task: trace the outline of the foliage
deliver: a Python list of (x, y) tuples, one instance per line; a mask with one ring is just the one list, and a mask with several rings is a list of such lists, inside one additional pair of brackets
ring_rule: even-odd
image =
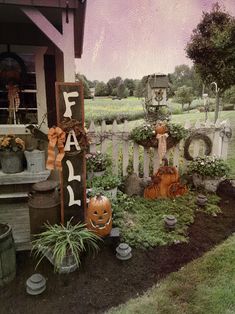
[(103, 82), (98, 82), (95, 87), (95, 96), (105, 96), (109, 95), (108, 89), (107, 85)]
[[(159, 245), (166, 245), (179, 242), (187, 242), (187, 230), (189, 224), (193, 223), (196, 211), (198, 210), (198, 206), (195, 203), (196, 197), (193, 193), (189, 193), (181, 197), (177, 197), (175, 200), (169, 199), (148, 200), (140, 197), (132, 198), (124, 195), (118, 196), (116, 202), (113, 202), (113, 224), (119, 227), (121, 232), (122, 241), (126, 242), (132, 246), (144, 248), (153, 247)], [(200, 210), (213, 215), (220, 211), (219, 207), (215, 204), (219, 198), (212, 197), (208, 194), (208, 202), (206, 206)], [(165, 215), (174, 215), (177, 219), (176, 229), (169, 232), (165, 229), (164, 220)]]
[(95, 152), (97, 153), (91, 153), (86, 155), (86, 161), (87, 171), (92, 171), (97, 172), (106, 170), (111, 164), (111, 160), (109, 156), (106, 154), (104, 154), (99, 151)]
[(197, 96), (201, 95), (202, 85), (201, 79), (195, 70), (195, 68), (193, 65), (191, 68), (187, 65), (183, 64), (176, 66), (173, 73), (169, 74), (170, 88), (171, 96), (173, 96), (178, 88), (183, 86), (192, 88), (192, 94), (196, 96)]
[(72, 225), (72, 219), (67, 222), (65, 226), (56, 224), (55, 225), (45, 224), (46, 231), (39, 234), (35, 235), (35, 239), (32, 243), (32, 248), (35, 252), (35, 255), (40, 257), (39, 261), (37, 265), (41, 262), (44, 257), (43, 249), (49, 249), (52, 251), (53, 255), (55, 271), (58, 271), (61, 265), (64, 258), (69, 255), (73, 255), (77, 266), (79, 266), (81, 262), (81, 253), (88, 249), (94, 251), (98, 251), (97, 241), (101, 239), (94, 233), (86, 228), (84, 224), (79, 224)]
[(202, 80), (209, 85), (214, 81), (218, 84), (218, 88), (222, 91), (235, 84), (235, 69), (234, 65), (235, 61), (235, 43), (234, 39), (235, 29), (235, 18), (221, 9), (217, 3), (213, 7), (212, 12), (204, 12), (201, 21), (194, 30), (190, 40), (186, 47), (186, 52), (188, 57), (193, 60), (197, 72), (199, 73)]
[(223, 99), (226, 103), (233, 104), (234, 106), (235, 102), (235, 85), (233, 85), (233, 86), (225, 91), (223, 97)]
[(87, 186), (98, 189), (97, 188), (104, 190), (109, 190), (114, 188), (118, 186), (121, 182), (120, 178), (117, 176), (113, 174), (109, 173), (105, 173), (103, 176), (95, 177), (94, 177), (90, 180), (87, 181)]
[(190, 87), (183, 85), (176, 90), (175, 94), (175, 98), (177, 102), (181, 103), (182, 107), (182, 111), (184, 109), (184, 105), (187, 104), (188, 104), (188, 111), (190, 108), (190, 106), (193, 100), (193, 91), (192, 87)]
[[(134, 141), (139, 142), (151, 139), (156, 136), (155, 135), (154, 127), (149, 124), (144, 124), (134, 128), (131, 132), (131, 137)], [(165, 125), (167, 125), (169, 136), (170, 136), (177, 141), (179, 141), (187, 136), (188, 132), (182, 125), (174, 123), (169, 122)]]
[(227, 176), (229, 172), (229, 168), (227, 164), (223, 160), (218, 158), (214, 156), (204, 156), (202, 157), (197, 157), (192, 161), (189, 163), (188, 168), (188, 173), (195, 173), (204, 177), (208, 176), (209, 177), (215, 177), (213, 178)]
[(117, 309), (112, 309), (106, 314), (124, 314), (133, 313), (138, 314), (142, 313), (155, 314), (177, 313), (182, 314), (207, 314), (211, 313), (216, 314), (233, 314), (235, 306), (235, 287), (234, 283), (235, 277), (235, 234), (228, 239), (198, 259), (191, 262), (176, 272), (170, 274), (167, 278), (156, 285), (146, 292), (143, 296), (129, 300), (126, 304), (120, 305)]
[(23, 151), (25, 148), (25, 144), (23, 140), (18, 137), (16, 137), (13, 135), (7, 135), (3, 137), (0, 137), (0, 151), (15, 151), (13, 152), (19, 151)]
[(89, 84), (87, 79), (86, 76), (78, 73), (76, 73), (75, 76), (76, 81), (78, 81), (82, 82), (83, 86), (83, 88), (84, 98), (87, 99), (91, 98), (91, 94)]

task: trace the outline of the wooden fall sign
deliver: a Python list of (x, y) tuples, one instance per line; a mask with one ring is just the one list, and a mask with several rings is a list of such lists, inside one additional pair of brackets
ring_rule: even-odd
[[(64, 153), (61, 163), (62, 169), (60, 173), (61, 187), (61, 222), (64, 223), (64, 220), (67, 220), (74, 216), (76, 221), (84, 221), (86, 206), (86, 175), (85, 152), (79, 144), (80, 142), (77, 137), (79, 129), (79, 134), (85, 134), (84, 127), (84, 109), (83, 88), (81, 83), (65, 83), (55, 82), (56, 94), (57, 124), (65, 132)], [(67, 128), (69, 124), (71, 128)]]

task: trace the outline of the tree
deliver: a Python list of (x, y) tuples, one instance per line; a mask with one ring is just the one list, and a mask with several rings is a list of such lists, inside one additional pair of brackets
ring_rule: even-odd
[(228, 89), (224, 92), (224, 96), (223, 98), (225, 101), (226, 102), (230, 104), (235, 104), (235, 85), (232, 86), (232, 87)]
[(77, 73), (75, 75), (75, 80), (78, 81), (82, 82), (83, 86), (84, 98), (87, 99), (91, 98), (91, 94), (89, 84), (89, 82), (86, 77), (87, 76)]
[(95, 96), (107, 96), (108, 94), (108, 90), (107, 85), (103, 82), (99, 82), (96, 84), (95, 91)]
[(113, 78), (112, 78), (107, 82), (108, 94), (108, 95), (112, 95), (113, 94), (113, 90), (118, 88), (119, 84), (122, 82), (122, 78), (118, 76), (119, 77)]
[(129, 91), (125, 86), (123, 82), (121, 82), (118, 86), (117, 91), (117, 95), (120, 99), (125, 98), (129, 96)]
[(188, 111), (189, 111), (191, 103), (193, 100), (193, 91), (192, 87), (184, 86), (180, 87), (179, 87), (175, 93), (176, 99), (176, 101), (180, 103), (182, 106), (182, 110), (184, 110), (184, 105), (187, 104), (188, 104)]
[(143, 84), (141, 80), (140, 79), (137, 83), (136, 81), (136, 87), (135, 89), (134, 96), (139, 98), (144, 97), (144, 88)]
[(202, 83), (199, 76), (197, 74), (194, 67), (189, 67), (188, 65), (182, 64), (177, 66), (176, 65), (174, 72), (170, 74), (169, 75), (170, 85), (171, 95), (173, 96), (176, 90), (180, 87), (185, 86), (192, 87), (194, 95), (197, 96), (201, 95), (202, 89)]
[(218, 119), (219, 99), (222, 93), (231, 86), (235, 84), (235, 18), (228, 13), (223, 11), (217, 2), (213, 7), (211, 12), (207, 13), (204, 12), (201, 21), (194, 30), (190, 40), (187, 44), (186, 49), (186, 53), (189, 58), (193, 60), (196, 70), (199, 74), (203, 82), (209, 85), (213, 82), (217, 83), (216, 94), (216, 100), (215, 121)]
[(129, 91), (129, 95), (132, 96), (134, 95), (134, 91), (136, 86), (135, 85), (135, 81), (132, 79), (128, 79), (127, 77), (124, 81), (125, 88), (126, 87)]

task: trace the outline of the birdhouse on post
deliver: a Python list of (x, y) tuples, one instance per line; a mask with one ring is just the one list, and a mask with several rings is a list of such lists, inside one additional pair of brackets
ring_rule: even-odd
[(146, 112), (146, 118), (151, 122), (162, 120), (168, 120), (169, 118), (170, 112), (167, 106), (167, 88), (169, 87), (169, 83), (168, 76), (164, 74), (153, 74), (145, 77), (146, 86), (145, 103), (144, 107)]

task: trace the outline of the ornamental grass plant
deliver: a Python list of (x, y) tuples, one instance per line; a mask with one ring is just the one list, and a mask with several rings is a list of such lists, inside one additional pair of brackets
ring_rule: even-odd
[(40, 258), (36, 266), (37, 267), (45, 256), (44, 252), (48, 250), (51, 251), (54, 263), (54, 271), (60, 271), (60, 268), (63, 263), (64, 259), (68, 256), (72, 255), (78, 268), (81, 262), (81, 254), (86, 251), (97, 252), (99, 248), (97, 243), (100, 239), (100, 237), (90, 230), (87, 229), (85, 224), (77, 223), (79, 224), (72, 224), (72, 218), (64, 225), (60, 224), (50, 225), (49, 223), (45, 224), (46, 230), (39, 234), (35, 235), (35, 239), (32, 243), (32, 249), (35, 253), (35, 256)]

